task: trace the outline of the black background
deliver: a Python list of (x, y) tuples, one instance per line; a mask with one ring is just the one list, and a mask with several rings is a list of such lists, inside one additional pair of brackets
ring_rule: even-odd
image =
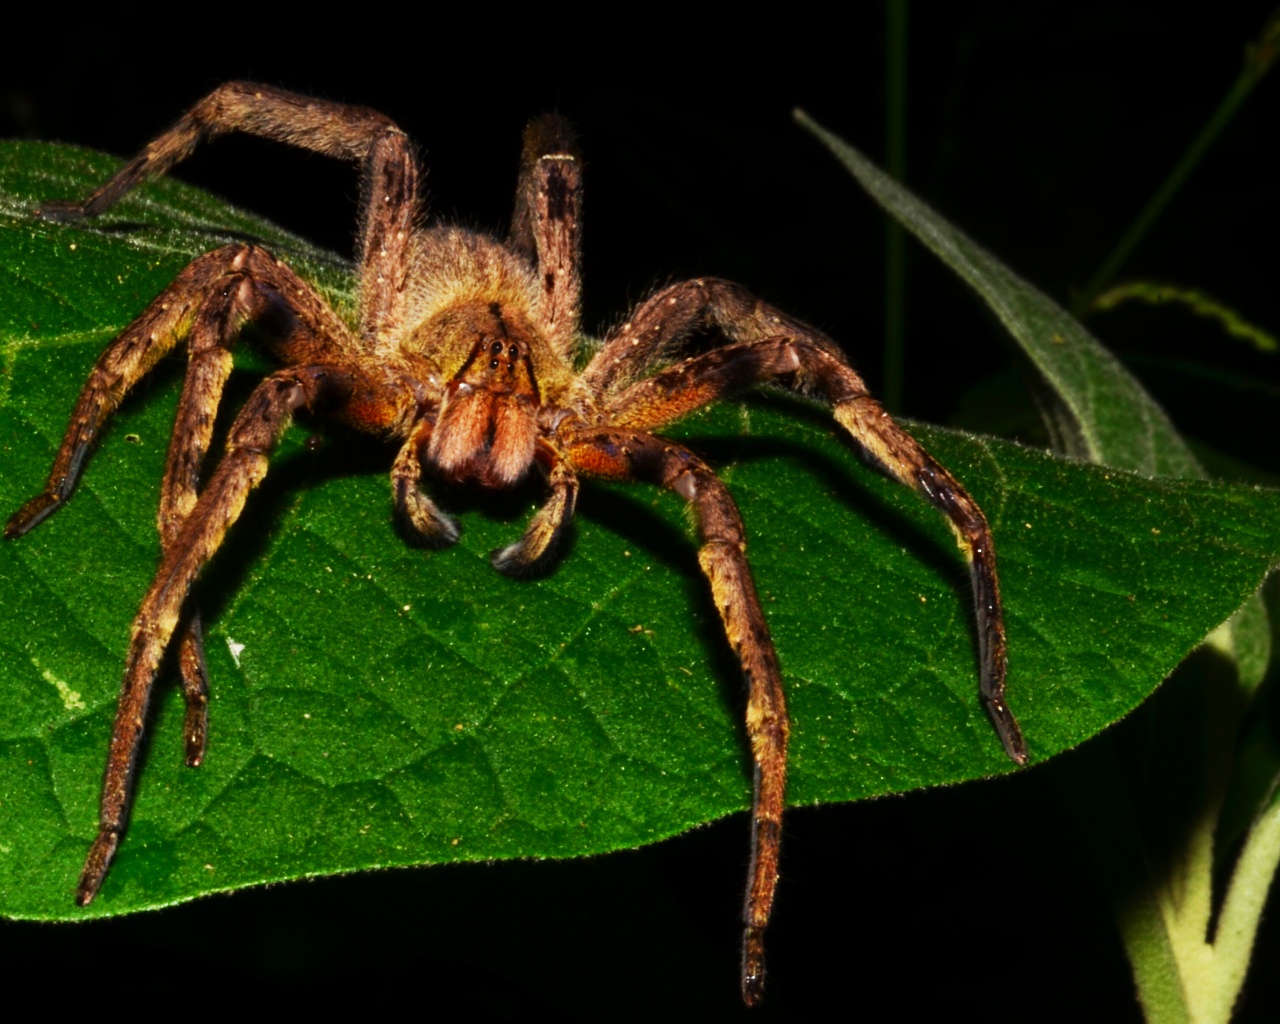
[[(386, 111), (424, 148), (434, 212), (498, 230), (509, 215), (521, 127), (533, 113), (557, 108), (577, 125), (586, 159), (586, 325), (601, 329), (658, 283), (702, 273), (733, 278), (839, 339), (875, 390), (882, 381), (884, 218), (831, 157), (790, 119), (797, 105), (880, 161), (885, 149), (885, 29), (881, 5), (865, 5), (847, 25), (790, 18), (745, 23), (725, 13), (620, 11), (610, 24), (534, 9), (505, 24), (495, 12), (421, 12), (398, 24), (389, 10), (347, 12), (349, 21), (290, 24), (265, 5), (247, 9), (114, 10), (110, 24), (9, 24), (0, 82), (0, 135), (67, 141), (127, 156), (222, 79), (249, 78)], [(215, 1003), (266, 990), (300, 1009), (357, 997), (369, 1008), (409, 998), (417, 1012), (513, 1017), (540, 1007), (572, 1019), (729, 1016), (737, 1013), (737, 924), (748, 827), (741, 815), (656, 847), (586, 861), (458, 866), (334, 879), (210, 899), (159, 913), (80, 927), (0, 924), (0, 960), (10, 978), (75, 977), (99, 998), (139, 984), (135, 997), (178, 1013), (184, 999)], [(781, 898), (771, 935), (771, 1000), (756, 1019), (973, 1013), (1037, 1020), (1140, 1020), (1126, 963), (1094, 874), (1057, 802), (1051, 765), (1005, 780), (849, 806), (797, 809), (788, 818)], [(1118, 5), (914, 5), (910, 25), (907, 184), (1032, 281), (1066, 303), (1084, 284), (1226, 93), (1271, 5), (1245, 2), (1180, 16), (1160, 6)], [(1273, 331), (1280, 328), (1276, 275), (1276, 136), (1280, 84), (1264, 81), (1129, 264), (1131, 274), (1201, 287)], [(1277, 362), (1174, 310), (1132, 310), (1096, 318), (1090, 326), (1140, 374), (1189, 437), (1259, 468), (1280, 473), (1274, 433)], [(1000, 328), (949, 272), (913, 246), (908, 271), (906, 415), (979, 427), (1021, 423), (1017, 402), (985, 407), (980, 386), (1010, 372)], [(349, 168), (252, 140), (227, 139), (194, 157), (179, 174), (333, 249), (350, 250), (357, 183)], [(1265, 922), (1240, 1019), (1267, 1020), (1280, 1011), (1275, 922)], [(1187, 362), (1250, 380), (1249, 390), (1217, 385)]]

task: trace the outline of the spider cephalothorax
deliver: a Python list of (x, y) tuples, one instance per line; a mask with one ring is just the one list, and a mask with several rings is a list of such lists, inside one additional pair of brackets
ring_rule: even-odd
[[(201, 763), (207, 732), (207, 686), (200, 615), (187, 598), (192, 584), (266, 473), (270, 451), (297, 409), (309, 410), (400, 443), (391, 470), (394, 505), (408, 533), (428, 546), (444, 546), (458, 537), (457, 525), (424, 493), (423, 476), (506, 489), (536, 471), (545, 477), (550, 496), (519, 540), (493, 555), (495, 568), (513, 575), (545, 565), (573, 515), (579, 476), (641, 481), (668, 487), (691, 505), (700, 541), (699, 561), (748, 685), (746, 724), (755, 766), (752, 851), (746, 898), (742, 987), (748, 1004), (761, 998), (764, 976), (763, 938), (774, 896), (785, 789), (788, 722), (778, 661), (747, 564), (742, 520), (725, 486), (694, 453), (651, 432), (709, 402), (763, 381), (786, 386), (827, 402), (850, 437), (876, 463), (945, 513), (970, 564), (976, 601), (983, 701), (1010, 757), (1022, 764), (1028, 755), (1018, 725), (1005, 704), (1005, 638), (990, 530), (980, 510), (958, 482), (888, 416), (828, 338), (723, 280), (703, 279), (668, 285), (635, 308), (589, 357), (578, 328), (580, 168), (569, 130), (556, 116), (537, 119), (527, 129), (512, 227), (506, 241), (450, 226), (422, 227), (417, 160), (403, 133), (382, 114), (251, 84), (229, 83), (214, 91), (83, 202), (48, 204), (38, 214), (54, 220), (98, 215), (144, 179), (164, 174), (206, 140), (234, 130), (251, 133), (356, 162), (362, 169), (357, 311), (348, 323), (306, 281), (255, 244), (230, 245), (195, 259), (101, 355), (83, 388), (44, 490), (9, 519), (5, 537), (20, 537), (65, 502), (102, 427), (128, 391), (178, 342), (186, 341), (188, 366), (166, 464), (160, 502), (161, 564), (135, 618), (103, 786), (99, 829), (80, 879), (76, 900), (84, 906), (97, 895), (126, 824), (147, 705), (164, 654), (175, 645), (187, 710), (184, 726), (188, 764)], [(230, 348), (248, 321), (261, 324), (282, 367), (257, 385), (229, 429), (225, 452), (207, 479), (202, 470), (231, 361)], [(690, 356), (687, 340), (710, 332), (715, 344)]]

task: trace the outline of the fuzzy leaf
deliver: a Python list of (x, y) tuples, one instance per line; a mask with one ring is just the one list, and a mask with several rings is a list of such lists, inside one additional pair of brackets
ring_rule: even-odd
[(1200, 476), (1204, 474), (1167, 416), (1134, 377), (1078, 322), (1049, 297), (1022, 278), (917, 197), (887, 175), (851, 145), (797, 111), (797, 120), (827, 146), (865, 190), (983, 298), (1044, 381), (1043, 410), (1058, 451), (1095, 462), (1153, 475)]
[[(1055, 450), (1090, 461), (1149, 475), (1206, 478), (1207, 474), (1166, 414), (1140, 383), (1077, 319), (888, 175), (847, 142), (797, 110), (797, 121), (826, 145), (868, 194), (982, 297), (1006, 329), (1024, 361), (1033, 367), (1039, 383), (1034, 390)], [(1241, 680), (1259, 681), (1270, 656), (1270, 630), (1260, 596), (1254, 595), (1212, 639), (1226, 654), (1241, 663)]]

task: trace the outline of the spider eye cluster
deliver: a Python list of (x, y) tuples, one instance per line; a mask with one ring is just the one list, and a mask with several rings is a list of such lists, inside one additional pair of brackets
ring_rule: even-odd
[[(489, 348), (490, 355), (489, 370), (497, 370), (501, 365), (501, 361), (498, 357), (502, 355), (504, 346), (501, 341), (494, 341)], [(506, 348), (509, 357), (508, 370), (513, 372), (520, 355), (519, 347), (513, 343)]]

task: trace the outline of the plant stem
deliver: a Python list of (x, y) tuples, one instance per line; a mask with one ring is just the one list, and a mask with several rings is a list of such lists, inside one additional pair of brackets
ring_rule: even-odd
[(1103, 263), (1075, 304), (1073, 311), (1079, 317), (1089, 308), (1095, 298), (1114, 278), (1206, 152), (1215, 141), (1253, 89), (1266, 74), (1280, 50), (1280, 8), (1270, 15), (1257, 40), (1246, 46), (1244, 63), (1237, 80), (1202, 130)]
[(1213, 947), (1217, 968), (1215, 1009), (1226, 1021), (1242, 988), (1261, 916), (1280, 858), (1280, 805), (1273, 803), (1259, 817), (1251, 830), (1236, 865), (1224, 900)]
[(1115, 286), (1098, 296), (1091, 305), (1091, 311), (1103, 311), (1112, 309), (1126, 301), (1137, 300), (1155, 305), (1170, 303), (1180, 304), (1199, 316), (1216, 320), (1228, 334), (1251, 343), (1257, 351), (1271, 353), (1280, 352), (1280, 342), (1276, 336), (1249, 322), (1235, 310), (1200, 290), (1142, 280), (1136, 280)]

